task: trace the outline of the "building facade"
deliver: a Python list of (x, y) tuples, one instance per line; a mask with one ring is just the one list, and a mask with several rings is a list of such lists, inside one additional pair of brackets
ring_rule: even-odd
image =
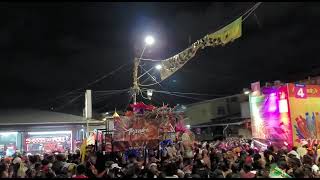
[[(11, 155), (17, 150), (29, 153), (42, 153), (56, 151), (63, 152), (68, 150), (72, 151), (79, 147), (82, 141), (86, 136), (87, 122), (83, 117), (67, 114), (48, 111), (28, 110), (10, 110), (8, 111), (0, 111), (0, 156)], [(90, 121), (90, 127), (99, 126), (99, 122), (94, 121)]]
[(243, 94), (238, 94), (236, 95), (219, 98), (187, 105), (186, 116), (189, 118), (186, 120), (186, 124), (190, 125), (191, 129), (196, 135), (198, 140), (211, 140), (218, 136), (224, 135), (235, 136), (241, 135), (250, 138), (251, 133), (250, 130), (250, 113), (248, 100), (248, 96)]

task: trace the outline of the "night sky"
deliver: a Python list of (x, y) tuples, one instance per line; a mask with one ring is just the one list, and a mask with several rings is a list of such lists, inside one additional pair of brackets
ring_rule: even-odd
[[(253, 3), (219, 3), (215, 2), (189, 3), (131, 3), (127, 2), (115, 3), (100, 2), (98, 3), (0, 3), (0, 47), (1, 108), (28, 108), (45, 109), (77, 114), (81, 113), (83, 105), (84, 97), (72, 100), (82, 94), (86, 88), (92, 89), (95, 99), (93, 109), (97, 112), (111, 111), (115, 108), (124, 109), (128, 103), (129, 97), (127, 93), (109, 96), (98, 94), (94, 91), (100, 91), (129, 88), (132, 83), (132, 63), (134, 56), (139, 56), (142, 50), (145, 36), (150, 34), (154, 36), (156, 41), (152, 47), (147, 48), (144, 58), (163, 59), (173, 56), (186, 48), (193, 42), (231, 22), (255, 4)], [(320, 69), (319, 57), (320, 3), (287, 3), (265, 2), (243, 23), (243, 36), (234, 42), (223, 47), (207, 48), (198, 52), (196, 56), (179, 71), (162, 83), (162, 87), (154, 86), (154, 89), (169, 91), (205, 93), (212, 96), (197, 96), (197, 98), (208, 99), (224, 95), (229, 95), (241, 92), (243, 88), (250, 87), (250, 83), (259, 80), (263, 83), (278, 80), (285, 82), (302, 79), (310, 76), (317, 75)], [(154, 93), (154, 103), (182, 104), (196, 102), (196, 100)], [(130, 63), (114, 74), (88, 87), (87, 84), (109, 73), (125, 63)], [(55, 98), (78, 88), (82, 89), (61, 98)]]

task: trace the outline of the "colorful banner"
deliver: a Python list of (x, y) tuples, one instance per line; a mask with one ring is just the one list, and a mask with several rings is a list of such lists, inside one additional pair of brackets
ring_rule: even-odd
[(310, 146), (320, 140), (320, 85), (302, 85), (288, 84), (289, 96), (289, 101), (291, 116), (293, 132), (293, 139), (295, 144), (299, 144), (303, 140), (308, 141)]
[(264, 140), (275, 142), (280, 142), (283, 144), (287, 143), (291, 145), (298, 146), (303, 141), (307, 141), (311, 145), (320, 143), (320, 85), (314, 85), (288, 84), (275, 89), (275, 87), (262, 89), (261, 96), (250, 95), (250, 105), (252, 121), (252, 132), (254, 138)]
[(126, 116), (115, 119), (115, 129), (114, 133), (113, 142), (114, 150), (117, 151), (117, 149), (121, 150), (125, 149), (134, 148), (139, 148), (145, 146), (149, 146), (150, 142), (159, 141), (159, 125), (160, 125), (159, 121), (158, 121), (151, 119), (146, 119), (142, 116), (136, 115), (137, 116), (132, 116), (128, 117)]
[(236, 20), (223, 28), (214, 33), (207, 35), (201, 39), (191, 45), (191, 46), (180, 53), (176, 55), (161, 62), (163, 67), (160, 72), (161, 80), (163, 80), (167, 78), (177, 71), (178, 70), (186, 63), (192, 58), (194, 57), (199, 48), (204, 48), (208, 46), (215, 47), (213, 46), (224, 45), (233, 41), (238, 38), (241, 37), (242, 33), (242, 17), (241, 17)]
[(286, 86), (283, 86), (279, 88), (263, 88), (260, 95), (254, 96), (250, 96), (250, 105), (252, 121), (252, 134), (253, 138), (266, 141), (273, 142), (279, 142), (283, 144), (286, 143), (292, 145), (292, 135), (291, 124), (289, 115), (287, 95), (287, 90)]

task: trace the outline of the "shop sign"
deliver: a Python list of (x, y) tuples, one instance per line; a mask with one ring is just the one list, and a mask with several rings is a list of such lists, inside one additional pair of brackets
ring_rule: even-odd
[(65, 142), (67, 141), (66, 137), (48, 137), (44, 138), (38, 137), (40, 138), (26, 138), (25, 142), (27, 143), (25, 144), (32, 144), (47, 143), (60, 143)]

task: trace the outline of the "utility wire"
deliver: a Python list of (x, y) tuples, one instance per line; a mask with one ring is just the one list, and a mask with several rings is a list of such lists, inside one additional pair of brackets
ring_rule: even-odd
[[(188, 95), (203, 96), (215, 96), (215, 97), (219, 96), (223, 97), (227, 95), (219, 94), (211, 94), (195, 93), (182, 92), (178, 92), (164, 91), (154, 90), (154, 92), (163, 92), (177, 94)], [(149, 90), (146, 88), (140, 88), (143, 90)]]
[[(154, 92), (162, 93), (163, 94), (175, 96), (185, 98), (196, 100), (202, 100), (200, 101), (206, 100), (208, 99), (197, 98), (189, 96), (184, 96), (186, 95), (179, 94), (179, 92), (174, 92), (164, 91), (160, 91), (154, 90)], [(186, 93), (189, 94), (193, 94), (194, 96), (194, 93)], [(219, 97), (223, 97), (221, 94)], [(197, 95), (199, 95), (198, 93)], [(203, 95), (202, 93), (201, 95)], [(216, 94), (215, 96), (217, 96)]]
[(161, 93), (174, 96), (185, 98), (190, 99), (204, 101), (202, 100), (206, 100), (207, 99), (203, 99), (191, 97), (187, 96), (174, 94), (169, 92), (158, 92)]
[[(142, 69), (153, 79), (156, 83), (157, 84), (161, 87), (161, 84), (159, 84), (163, 81), (158, 82), (150, 73), (141, 66), (140, 65), (141, 69)], [(143, 86), (151, 86), (149, 85), (141, 85)], [(140, 85), (142, 84), (138, 84)]]
[(118, 94), (119, 95), (124, 93), (128, 93), (125, 91), (121, 91), (123, 92), (119, 92), (110, 94), (108, 94), (100, 97), (94, 98), (99, 100), (95, 100), (94, 104), (96, 104), (102, 102), (107, 99), (110, 98), (115, 97), (113, 96), (110, 97), (110, 95), (114, 95)]
[(57, 110), (61, 110), (67, 106), (67, 105), (71, 104), (78, 99), (83, 96), (85, 95), (83, 94), (80, 95), (72, 99), (68, 102), (61, 106), (55, 109)]
[(131, 88), (125, 88), (127, 89), (114, 90), (110, 90), (98, 91), (94, 91), (94, 93), (104, 93), (115, 92), (119, 92), (128, 90)]
[[(127, 92), (125, 93), (128, 93), (128, 103), (125, 104), (127, 105), (123, 108), (127, 108), (130, 103), (130, 102), (132, 98), (132, 96), (129, 96), (131, 95)], [(107, 103), (107, 104), (95, 110), (99, 112), (100, 111), (106, 107), (110, 105), (110, 104)], [(100, 103), (102, 102), (101, 100)], [(124, 93), (123, 91), (122, 93)]]
[(263, 3), (261, 2), (256, 3), (250, 10), (249, 10), (244, 14), (249, 14), (247, 15), (245, 17), (244, 16), (242, 21), (245, 21), (258, 7)]
[(94, 93), (91, 95), (95, 98), (99, 98), (104, 97), (110, 95), (116, 94), (120, 94), (124, 92), (128, 92), (130, 90), (128, 89), (123, 89), (125, 90), (110, 92), (98, 93)]
[(78, 91), (90, 86), (97, 83), (106, 78), (112, 75), (116, 72), (120, 70), (131, 63), (132, 62), (127, 62), (129, 63), (126, 63), (122, 65), (116, 69), (99, 78), (89, 83), (84, 87), (79, 88), (68, 92), (63, 95), (57, 97), (52, 100), (54, 100), (64, 97), (74, 92), (74, 91)]

